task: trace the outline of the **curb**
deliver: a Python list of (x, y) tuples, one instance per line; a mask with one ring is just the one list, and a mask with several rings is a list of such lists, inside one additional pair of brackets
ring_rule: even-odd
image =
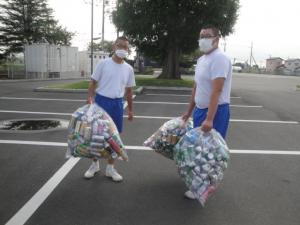
[(144, 89), (149, 90), (176, 90), (187, 91), (191, 91), (192, 89), (193, 88), (185, 87), (165, 87), (161, 86), (163, 87), (155, 86), (144, 86)]
[(49, 79), (24, 79), (8, 80), (0, 80), (1, 83), (8, 83), (23, 82), (33, 82), (48, 81), (53, 81), (68, 80), (87, 80), (87, 78), (51, 78)]
[[(38, 87), (40, 88), (36, 88), (32, 91), (37, 92), (47, 92), (64, 93), (86, 93), (89, 91), (86, 89), (64, 89), (56, 88), (52, 88)], [(134, 94), (138, 94), (138, 95), (142, 93), (144, 89), (143, 87), (139, 87), (138, 89), (134, 90)]]
[(47, 92), (64, 93), (86, 93), (89, 91), (86, 89), (68, 89), (54, 88), (50, 88), (41, 87), (33, 89), (34, 92)]

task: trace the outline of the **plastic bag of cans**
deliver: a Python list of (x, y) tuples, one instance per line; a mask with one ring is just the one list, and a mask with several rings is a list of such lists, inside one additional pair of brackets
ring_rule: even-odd
[(215, 191), (223, 177), (224, 172), (227, 167), (227, 165), (229, 158), (229, 150), (226, 143), (220, 134), (213, 129), (212, 132), (204, 133), (199, 126), (189, 131), (183, 136), (174, 149), (174, 159), (178, 167), (178, 171), (187, 186), (196, 197), (201, 204), (203, 206), (211, 194)]
[(193, 124), (192, 120), (188, 120), (187, 122), (184, 122), (181, 117), (179, 117), (168, 121), (161, 126), (155, 133), (144, 142), (144, 146), (150, 147), (151, 148), (157, 152), (170, 159), (173, 159), (173, 149), (174, 147), (183, 135), (189, 130), (193, 128)]
[(128, 157), (125, 150), (117, 129), (113, 121), (109, 115), (100, 107), (96, 104), (92, 104), (90, 105), (86, 105), (80, 108), (73, 113), (69, 124), (68, 131), (68, 149), (66, 153), (67, 158), (71, 156), (79, 157), (94, 158), (118, 158), (123, 160), (128, 161)]

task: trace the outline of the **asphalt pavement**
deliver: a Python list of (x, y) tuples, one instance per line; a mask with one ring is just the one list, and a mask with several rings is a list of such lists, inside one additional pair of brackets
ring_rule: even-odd
[[(154, 152), (145, 150), (142, 145), (144, 140), (148, 137), (170, 118), (179, 116), (187, 109), (190, 91), (145, 90), (141, 95), (137, 95), (134, 100), (134, 113), (136, 117), (132, 123), (124, 119), (124, 129), (122, 140), (128, 148), (129, 162), (117, 162), (116, 167), (123, 176), (125, 181), (116, 184), (104, 176), (106, 162), (100, 161), (101, 171), (92, 180), (85, 180), (82, 176), (91, 163), (86, 159), (65, 159), (67, 131), (64, 129), (29, 133), (0, 131), (0, 224), (28, 224), (105, 225), (191, 225), (195, 224), (216, 225), (300, 225), (300, 125), (300, 92), (296, 90), (296, 85), (300, 83), (300, 77), (290, 77), (259, 75), (235, 74), (233, 81), (231, 119), (227, 142), (232, 152), (230, 162), (224, 178), (216, 193), (210, 198), (204, 208), (196, 201), (188, 200), (183, 197), (186, 188), (179, 176), (174, 162)], [(0, 120), (36, 118), (46, 118), (69, 119), (72, 112), (84, 104), (87, 95), (82, 93), (55, 93), (33, 92), (34, 88), (62, 82), (73, 82), (75, 81), (59, 81), (17, 82), (0, 82)]]

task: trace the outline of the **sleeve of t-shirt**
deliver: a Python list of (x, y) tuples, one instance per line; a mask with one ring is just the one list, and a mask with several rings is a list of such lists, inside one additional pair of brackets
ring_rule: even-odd
[(96, 66), (95, 71), (94, 69), (92, 76), (91, 74), (91, 79), (95, 80), (95, 81), (99, 82), (102, 76), (103, 67), (104, 65), (104, 61), (100, 61)]
[(213, 80), (217, 78), (224, 78), (226, 79), (227, 77), (230, 65), (230, 64), (227, 58), (221, 55), (217, 57), (213, 60), (211, 67), (211, 79)]
[(199, 62), (200, 58), (199, 60), (198, 58), (197, 63), (195, 67), (195, 71), (194, 82), (198, 83), (197, 82), (197, 78), (199, 78), (197, 76), (198, 72)]
[(130, 68), (129, 69), (129, 74), (130, 72), (129, 77), (126, 87), (132, 87), (136, 86), (135, 78), (134, 73), (134, 71), (132, 67)]

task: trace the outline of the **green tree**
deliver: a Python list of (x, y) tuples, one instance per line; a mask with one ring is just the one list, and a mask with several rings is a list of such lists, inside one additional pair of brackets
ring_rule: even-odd
[[(104, 40), (102, 44), (102, 42), (98, 43), (93, 42), (93, 50), (96, 51), (102, 51), (107, 52), (111, 54), (113, 53), (113, 46), (114, 42), (112, 41), (106, 41)], [(88, 50), (92, 49), (91, 48), (91, 43), (89, 43), (88, 46)]]
[(27, 43), (29, 44), (39, 42), (47, 42), (55, 44), (60, 44), (69, 45), (74, 33), (68, 32), (66, 29), (59, 26), (57, 21), (52, 17), (53, 10), (48, 7), (47, 0), (8, 0), (0, 4), (0, 10), (1, 14), (0, 19), (0, 54), (3, 58), (11, 53), (18, 53), (23, 51), (23, 45)]
[(159, 78), (180, 79), (179, 61), (181, 54), (188, 54), (194, 51), (198, 45), (197, 41), (199, 36), (200, 29), (205, 25), (210, 24), (220, 28), (223, 36), (230, 34), (237, 19), (237, 11), (239, 7), (239, 0), (145, 0), (119, 0), (117, 10), (113, 12), (113, 21), (119, 30), (124, 32), (138, 48), (142, 52), (146, 55), (160, 62), (163, 66), (163, 71)]

